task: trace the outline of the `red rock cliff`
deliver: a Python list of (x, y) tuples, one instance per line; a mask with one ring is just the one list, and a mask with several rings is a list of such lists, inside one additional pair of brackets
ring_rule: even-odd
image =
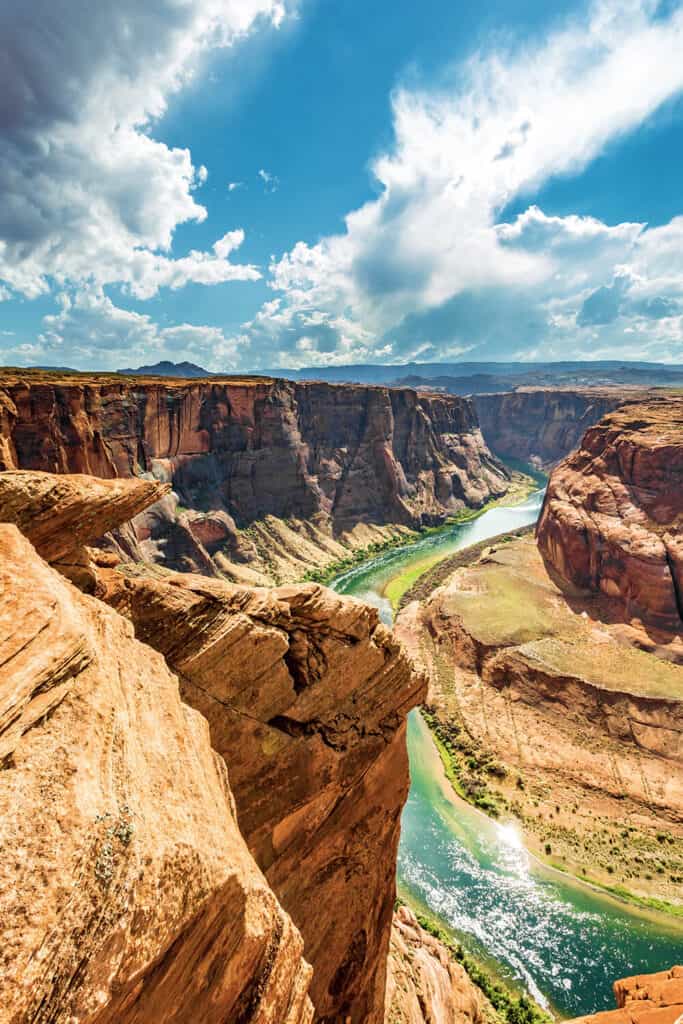
[(545, 560), (560, 580), (581, 590), (605, 595), (618, 615), (627, 621), (637, 619), (654, 628), (680, 633), (683, 628), (683, 402), (682, 398), (663, 398), (625, 407), (611, 414), (586, 432), (579, 450), (559, 465), (551, 476), (537, 531), (538, 544)]
[[(0, 757), (7, 767), (0, 782), (7, 848), (29, 849), (25, 862), (5, 854), (5, 891), (16, 890), (0, 920), (0, 935), (9, 966), (8, 1022), (67, 1020), (78, 1011), (83, 1021), (234, 1021), (243, 1024), (296, 1024), (310, 1020), (309, 984), (317, 1022), (379, 1024), (383, 1021), (400, 815), (409, 784), (405, 735), (406, 714), (423, 695), (423, 681), (372, 608), (313, 584), (263, 590), (147, 567), (118, 572), (106, 567), (112, 558), (84, 547), (107, 520), (157, 496), (158, 486), (141, 481), (101, 481), (87, 477), (11, 471), (0, 475), (0, 517), (21, 524), (62, 573), (64, 531), (84, 548), (98, 594), (87, 598), (46, 565), (14, 525), (0, 525), (0, 602)], [(33, 963), (48, 931), (57, 951), (39, 981), (50, 1015), (30, 1017)], [(29, 905), (37, 877), (57, 879), (39, 899), (36, 926), (22, 934), (21, 908)], [(106, 928), (97, 920), (98, 884), (102, 884)], [(77, 968), (80, 941), (92, 966)], [(67, 897), (77, 884), (86, 902)]]
[(578, 389), (525, 387), (513, 392), (475, 395), (472, 399), (486, 443), (500, 456), (538, 462), (541, 466), (550, 466), (568, 454), (578, 446), (586, 429), (597, 422), (607, 413), (617, 408), (639, 393), (628, 389), (604, 388), (586, 388)]
[(102, 572), (104, 598), (134, 623), (137, 636), (160, 651), (180, 676), (182, 697), (208, 719), (214, 747), (228, 762), (241, 830), (261, 869), (304, 936), (305, 953), (314, 970), (311, 992), (319, 1021), (377, 1024), (382, 1021), (400, 819), (409, 784), (405, 730), (406, 713), (423, 697), (423, 683), (373, 609), (312, 584), (273, 589), (248, 589), (184, 574), (160, 574), (156, 579), (134, 571), (128, 574)]
[(150, 471), (172, 482), (184, 505), (203, 511), (224, 509), (242, 525), (267, 515), (308, 518), (324, 513), (341, 530), (359, 521), (428, 524), (468, 505), (477, 505), (507, 489), (507, 474), (483, 443), (472, 404), (464, 398), (422, 395), (410, 389), (263, 380), (191, 382), (77, 377), (6, 376), (0, 380), (0, 467), (90, 474), (103, 477), (128, 476)]

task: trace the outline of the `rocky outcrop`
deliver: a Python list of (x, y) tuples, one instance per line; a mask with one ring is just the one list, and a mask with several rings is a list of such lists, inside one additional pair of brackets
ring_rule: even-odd
[(675, 966), (670, 969), (648, 975), (639, 975), (619, 980), (614, 983), (614, 993), (617, 1006), (616, 1010), (602, 1012), (574, 1019), (570, 1024), (677, 1024), (683, 1017), (683, 966)]
[(551, 476), (537, 532), (538, 544), (547, 564), (562, 584), (609, 599), (606, 614), (627, 620), (641, 620), (646, 626), (678, 634), (683, 630), (683, 418), (683, 399), (669, 398), (629, 406), (611, 414), (586, 432), (579, 450), (559, 465)]
[[(21, 869), (6, 855), (7, 883), (18, 870), (17, 902), (0, 921), (18, 919), (37, 874), (52, 878), (36, 916), (49, 922), (58, 958), (35, 990), (49, 1010), (30, 1017), (19, 988), (35, 986), (22, 957), (32, 961), (45, 938), (35, 930), (5, 943), (11, 968), (11, 1024), (30, 1020), (137, 1021), (187, 1021), (190, 1004), (198, 1019), (295, 1024), (313, 1017), (306, 993), (309, 983), (316, 1021), (379, 1024), (383, 1019), (400, 815), (409, 784), (405, 734), (406, 714), (423, 695), (423, 682), (373, 609), (312, 584), (268, 590), (234, 586), (223, 581), (141, 566), (115, 571), (116, 557), (85, 547), (102, 526), (158, 495), (161, 485), (140, 481), (12, 471), (0, 475), (0, 518), (22, 524), (61, 573), (74, 542), (90, 555), (97, 596), (84, 596), (46, 565), (14, 525), (1, 525), (0, 582), (0, 756), (5, 766), (8, 847), (28, 850)], [(101, 889), (106, 928), (94, 908)], [(87, 959), (79, 967), (76, 951), (82, 944)], [(79, 898), (66, 898), (78, 879)], [(210, 542), (211, 520), (200, 525)]]
[(306, 956), (314, 968), (311, 994), (320, 1021), (373, 1024), (382, 1020), (387, 957), (394, 895), (399, 820), (409, 783), (405, 737), (405, 715), (423, 696), (423, 683), (373, 609), (312, 584), (266, 590), (248, 589), (193, 576), (157, 572), (155, 576), (131, 569), (126, 574), (103, 570), (100, 574), (103, 598), (133, 622), (138, 638), (156, 647), (180, 676), (182, 697), (208, 719), (213, 746), (227, 759), (241, 831), (274, 891), (304, 936)]
[(166, 484), (136, 479), (99, 479), (82, 475), (59, 476), (54, 474), (25, 471), (8, 471), (0, 473), (0, 521), (14, 523), (31, 542), (42, 557), (79, 585), (80, 589), (91, 592), (95, 585), (95, 576), (85, 546), (161, 498), (170, 489)]
[(498, 1020), (495, 1012), (480, 990), (472, 982), (463, 967), (457, 963), (442, 942), (421, 928), (415, 916), (408, 907), (402, 905), (394, 916), (388, 970), (385, 1024), (484, 1024)]
[[(410, 389), (291, 382), (274, 379), (211, 380), (202, 382), (7, 373), (0, 381), (0, 468), (34, 469), (60, 473), (86, 473), (105, 478), (150, 474), (172, 484), (177, 504), (158, 513), (155, 525), (143, 520), (136, 541), (154, 543), (155, 560), (172, 568), (201, 570), (205, 555), (217, 565), (219, 555), (236, 566), (254, 561), (263, 570), (252, 540), (238, 531), (272, 517), (281, 522), (313, 523), (331, 539), (343, 537), (361, 524), (413, 527), (437, 522), (467, 506), (477, 506), (507, 490), (508, 473), (484, 445), (472, 404), (465, 398), (420, 394)], [(221, 531), (212, 530), (206, 546), (206, 529), (182, 518), (186, 511), (223, 516)]]
[(180, 701), (177, 681), (160, 655), (135, 640), (130, 623), (94, 598), (83, 595), (47, 565), (14, 525), (0, 525), (0, 933), (0, 1021), (4, 1024), (112, 1024), (252, 1022), (262, 1024), (310, 1024), (313, 1012), (307, 993), (311, 972), (302, 955), (302, 940), (257, 867), (237, 827), (224, 761), (212, 751), (206, 721)]
[(517, 390), (491, 394), (476, 394), (472, 399), (486, 444), (500, 456), (534, 462), (541, 467), (549, 467), (578, 447), (584, 432), (609, 412), (644, 394), (633, 389), (623, 388), (562, 388), (524, 387)]

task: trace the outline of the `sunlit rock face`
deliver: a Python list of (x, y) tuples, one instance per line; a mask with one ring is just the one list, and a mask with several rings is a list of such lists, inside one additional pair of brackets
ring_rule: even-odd
[(238, 530), (267, 519), (309, 524), (323, 536), (298, 528), (324, 555), (326, 543), (359, 527), (393, 524), (409, 527), (435, 523), (467, 506), (477, 507), (508, 489), (508, 473), (484, 444), (471, 401), (458, 397), (423, 395), (413, 390), (262, 379), (187, 381), (114, 378), (6, 376), (0, 380), (0, 468), (19, 468), (120, 477), (149, 473), (172, 484), (177, 501), (162, 503), (141, 518), (116, 542), (133, 558), (140, 553), (171, 568), (205, 573), (253, 564), (267, 576), (268, 552), (288, 542), (284, 534), (251, 538)]
[(422, 928), (409, 907), (401, 906), (394, 916), (388, 970), (385, 1024), (486, 1024), (495, 1018), (495, 1012), (481, 992), (472, 982), (463, 967), (459, 965), (441, 942)]
[(14, 525), (0, 524), (0, 1015), (1, 1024), (32, 1022), (114, 1024), (251, 1022), (257, 1024), (310, 1024), (314, 1013), (307, 992), (311, 976), (301, 937), (258, 868), (238, 828), (224, 761), (212, 750), (207, 722), (181, 701), (176, 678), (160, 655), (136, 640), (130, 623), (97, 599), (84, 595), (43, 561)]
[(600, 420), (605, 414), (642, 395), (642, 391), (626, 388), (559, 388), (525, 387), (512, 392), (474, 395), (472, 399), (486, 443), (501, 457), (535, 462), (542, 467), (549, 467), (578, 447), (585, 430)]
[(676, 1024), (683, 1016), (683, 966), (679, 966), (649, 975), (639, 975), (618, 980), (613, 985), (617, 1009), (573, 1019), (572, 1024)]
[(270, 885), (303, 934), (306, 957), (314, 968), (311, 995), (320, 1021), (376, 1024), (383, 1019), (386, 967), (395, 890), (396, 859), (401, 813), (409, 785), (405, 732), (406, 714), (424, 695), (424, 683), (373, 608), (312, 584), (267, 589), (245, 588), (191, 575), (131, 571), (100, 571), (101, 596), (134, 623), (137, 636), (160, 651), (180, 677), (182, 697), (208, 719), (213, 747), (227, 759), (241, 831)]
[(395, 631), (429, 676), (428, 702), (442, 737), (458, 753), (461, 786), (474, 799), (507, 815), (509, 807), (523, 825), (525, 840), (542, 857), (549, 845), (554, 861), (579, 874), (586, 874), (606, 885), (620, 884), (636, 893), (679, 904), (682, 891), (677, 867), (659, 872), (662, 840), (674, 866), (683, 854), (683, 772), (683, 666), (670, 658), (681, 653), (680, 643), (655, 644), (639, 627), (604, 620), (600, 595), (568, 594), (549, 574), (531, 532), (523, 536), (497, 538), (468, 564), (454, 569), (429, 596), (406, 606), (398, 616)]
[(645, 626), (678, 634), (683, 628), (683, 399), (668, 398), (627, 406), (613, 413), (586, 432), (579, 450), (559, 465), (551, 476), (537, 531), (538, 545), (547, 564), (562, 583), (609, 598), (614, 614), (627, 621), (640, 620)]

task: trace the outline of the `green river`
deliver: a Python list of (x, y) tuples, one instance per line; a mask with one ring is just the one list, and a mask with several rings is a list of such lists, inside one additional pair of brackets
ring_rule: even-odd
[[(469, 950), (515, 988), (525, 989), (556, 1016), (569, 1017), (614, 1007), (610, 984), (618, 977), (661, 969), (683, 961), (683, 921), (643, 912), (541, 864), (524, 850), (514, 825), (500, 825), (457, 797), (448, 783), (427, 726), (416, 710), (409, 718), (408, 739), (412, 788), (403, 815), (398, 870), (399, 889), (414, 903), (430, 909)], [(383, 621), (392, 623), (392, 604), (382, 595), (387, 583), (414, 565), (436, 555), (445, 555), (493, 536), (536, 521), (544, 492), (536, 491), (523, 505), (494, 507), (473, 521), (432, 534), (375, 558), (338, 577), (333, 586), (339, 593), (352, 594), (378, 607)]]

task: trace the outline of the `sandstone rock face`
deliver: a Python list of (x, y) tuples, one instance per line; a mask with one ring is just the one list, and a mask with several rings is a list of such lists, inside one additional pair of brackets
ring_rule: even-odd
[(0, 525), (0, 879), (0, 1021), (4, 1024), (150, 1024), (185, 1024), (189, 1021), (309, 1024), (313, 1012), (307, 993), (311, 972), (302, 955), (302, 940), (257, 867), (237, 827), (224, 761), (212, 751), (206, 721), (180, 701), (177, 681), (160, 655), (135, 640), (130, 623), (94, 598), (83, 595), (44, 562), (14, 525)]
[(444, 945), (437, 939), (422, 929), (411, 910), (403, 905), (394, 916), (388, 969), (385, 1024), (485, 1024), (496, 1019), (495, 1012), (481, 992), (471, 981), (465, 970), (455, 962)]
[[(224, 539), (213, 531), (206, 549), (207, 529), (177, 522), (174, 509), (157, 513), (156, 560), (172, 568), (203, 571), (201, 550), (194, 565), (197, 543), (211, 560), (219, 550), (231, 561), (247, 562), (254, 553), (234, 535), (233, 521), (241, 528), (267, 517), (323, 523), (332, 537), (345, 533), (360, 523), (417, 526), (441, 521), (446, 515), (506, 492), (509, 475), (484, 445), (471, 402), (464, 398), (422, 395), (412, 390), (267, 380), (193, 382), (111, 378), (6, 376), (0, 382), (0, 468), (35, 469), (59, 473), (87, 473), (106, 478), (149, 474), (171, 483), (183, 508), (202, 513), (227, 515)], [(138, 541), (153, 540), (154, 528), (143, 520)]]
[(563, 582), (585, 592), (604, 594), (610, 600), (615, 614), (627, 621), (637, 619), (654, 628), (675, 633), (683, 630), (683, 539), (680, 532), (683, 519), (683, 399), (671, 398), (628, 406), (608, 416), (585, 433), (580, 449), (557, 467), (551, 477), (537, 533), (539, 547), (548, 564)]
[(668, 970), (648, 975), (640, 975), (619, 980), (614, 983), (614, 993), (618, 1009), (574, 1019), (570, 1024), (643, 1024), (676, 1024), (683, 1016), (683, 966), (675, 966)]
[(373, 609), (310, 583), (271, 590), (240, 588), (221, 581), (157, 571), (155, 576), (131, 569), (127, 573), (100, 571), (101, 596), (133, 622), (138, 638), (156, 647), (180, 676), (182, 697), (208, 719), (213, 747), (227, 759), (241, 831), (270, 885), (303, 934), (306, 958), (314, 968), (311, 994), (319, 1021), (376, 1024), (383, 1020), (386, 967), (394, 897), (399, 821), (409, 784), (405, 735), (405, 715), (423, 697), (423, 683)]
[(168, 489), (168, 485), (136, 479), (120, 479), (102, 480), (82, 475), (58, 476), (54, 474), (25, 471), (0, 471), (0, 522), (14, 523), (30, 540), (40, 555), (86, 592), (94, 592), (95, 574), (90, 555), (85, 546), (160, 498)]
[(609, 412), (638, 396), (638, 392), (627, 389), (599, 388), (574, 389), (525, 387), (513, 392), (474, 395), (472, 399), (486, 443), (500, 456), (538, 462), (539, 466), (549, 467), (578, 447), (584, 432)]

